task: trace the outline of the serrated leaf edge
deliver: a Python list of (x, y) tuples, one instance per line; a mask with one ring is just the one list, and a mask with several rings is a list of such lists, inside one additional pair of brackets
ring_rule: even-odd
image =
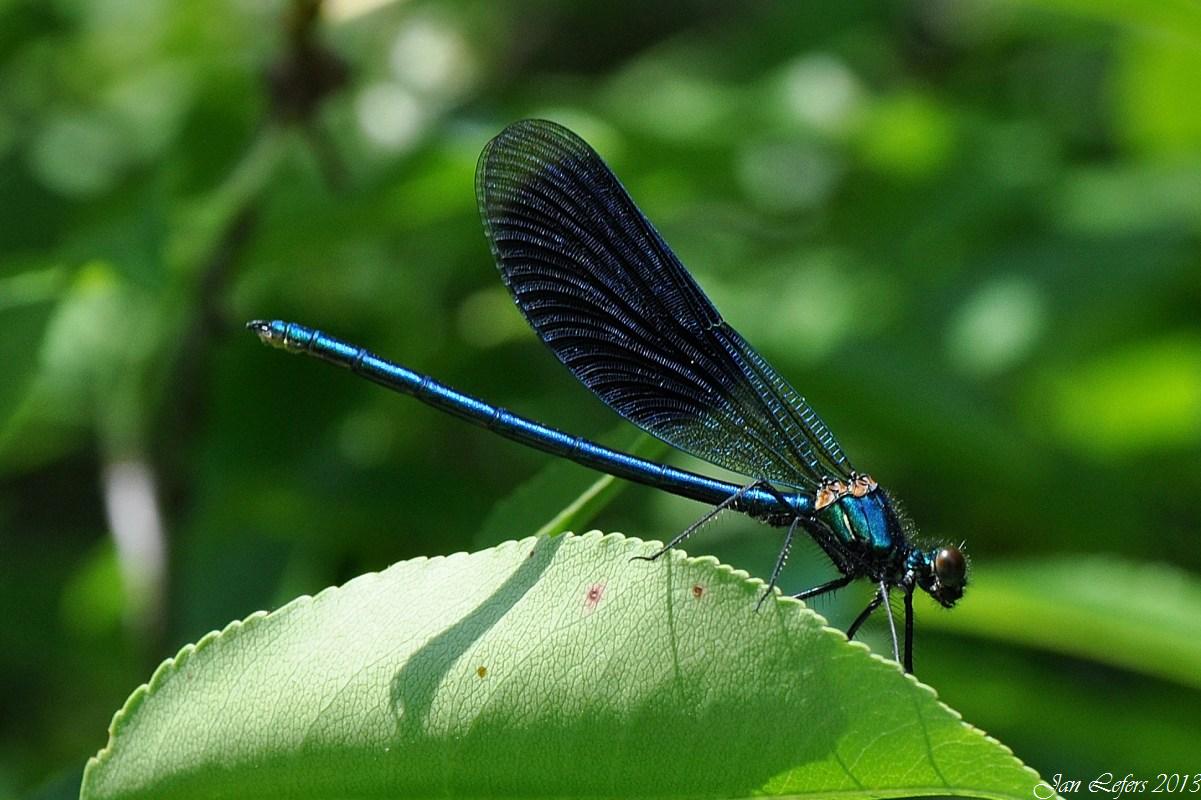
[[(529, 547), (542, 536), (536, 535), (517, 540), (509, 540), (479, 551), (458, 551), (445, 555), (417, 557), (357, 576), (343, 584), (327, 587), (314, 595), (301, 595), (272, 611), (259, 610), (218, 630), (209, 631), (196, 642), (185, 645), (173, 656), (160, 663), (148, 681), (137, 687), (114, 715), (108, 727), (109, 738), (104, 747), (88, 759), (80, 786), (87, 786), (89, 774), (109, 759), (125, 722), (169, 679), (184, 668), (195, 654), (256, 625), (271, 617), (289, 614), (321, 602), (323, 598), (342, 591), (361, 582), (376, 580), (386, 571), (399, 563), (419, 565), (427, 563), (450, 562), (485, 553)], [(868, 656), (881, 666), (899, 670), (899, 665), (875, 652), (862, 642), (846, 640), (844, 632), (829, 625), (825, 618), (802, 601), (783, 594), (777, 586), (772, 597), (776, 608), (786, 612), (790, 607), (813, 616), (820, 625), (822, 633), (843, 639), (846, 645), (866, 651)], [(713, 555), (689, 556), (684, 550), (674, 549), (664, 555), (684, 565), (707, 567), (729, 578), (740, 580), (757, 595), (766, 582), (742, 569), (721, 562)], [(983, 730), (965, 721), (959, 712), (939, 700), (937, 691), (910, 674), (904, 677), (927, 694), (966, 729), (1001, 749), (1038, 783), (1042, 777), (1017, 757), (1012, 749)], [(595, 529), (579, 535), (568, 532), (563, 534), (565, 546), (577, 546), (590, 543), (605, 544), (613, 542), (627, 545), (627, 550), (643, 547), (658, 549), (663, 545), (655, 540), (646, 541), (617, 532), (606, 533)], [(932, 793), (951, 790), (955, 787), (931, 787)], [(1010, 800), (1007, 796), (980, 794), (1000, 800)]]

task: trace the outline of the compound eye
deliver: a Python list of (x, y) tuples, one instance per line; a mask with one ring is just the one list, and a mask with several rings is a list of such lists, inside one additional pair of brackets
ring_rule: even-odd
[(962, 553), (955, 547), (946, 547), (939, 550), (935, 556), (934, 563), (934, 572), (941, 585), (948, 587), (958, 587), (963, 584), (966, 572), (966, 560)]

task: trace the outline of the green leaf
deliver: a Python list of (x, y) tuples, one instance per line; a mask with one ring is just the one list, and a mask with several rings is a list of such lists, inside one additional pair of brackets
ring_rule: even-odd
[(1195, 576), (1163, 563), (1137, 564), (1099, 555), (995, 564), (975, 570), (967, 599), (950, 614), (928, 614), (922, 624), (968, 635), (1004, 640), (1094, 660), (1194, 687), (1201, 687), (1201, 583)]
[(934, 794), (1028, 799), (1038, 778), (1003, 746), (963, 722), (917, 680), (845, 637), (796, 600), (780, 598), (754, 611), (763, 584), (710, 558), (691, 559), (676, 550), (654, 564), (629, 559), (658, 545), (594, 533), (581, 537), (533, 537), (480, 552), (404, 562), (211, 634), (163, 664), (114, 717), (109, 744), (86, 766), (82, 798), (296, 797), (569, 796), (711, 797), (790, 796), (892, 797)]

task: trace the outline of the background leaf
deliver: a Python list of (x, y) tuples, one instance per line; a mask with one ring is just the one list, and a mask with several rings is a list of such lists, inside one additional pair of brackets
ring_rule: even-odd
[[(480, 547), (497, 544), (507, 538), (507, 531), (529, 531), (538, 535), (555, 535), (571, 530), (586, 529), (593, 517), (615, 500), (629, 484), (611, 477), (577, 469), (569, 462), (554, 460), (541, 469), (536, 475), (498, 503), (485, 520), (475, 539), (475, 546)], [(641, 432), (632, 436), (624, 426), (619, 431), (597, 438), (597, 442), (640, 457), (652, 460), (662, 457), (667, 449), (666, 445)]]
[(973, 602), (965, 613), (929, 615), (927, 624), (960, 634), (1001, 640), (1107, 663), (1193, 687), (1201, 686), (1201, 583), (1190, 575), (1168, 565), (1128, 563), (1100, 557), (988, 565), (973, 575)]

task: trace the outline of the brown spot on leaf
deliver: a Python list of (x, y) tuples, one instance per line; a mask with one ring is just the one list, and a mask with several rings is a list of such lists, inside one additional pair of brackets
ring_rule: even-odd
[(592, 610), (596, 608), (600, 601), (603, 595), (605, 587), (604, 583), (598, 583), (592, 585), (588, 590), (586, 594), (585, 605), (588, 610)]
[(692, 588), (692, 595), (695, 599), (699, 600), (704, 596), (705, 592), (705, 587), (699, 584), (695, 584)]
[(480, 679), (486, 677), (487, 673), (487, 668), (482, 665), (477, 668), (476, 673)]

